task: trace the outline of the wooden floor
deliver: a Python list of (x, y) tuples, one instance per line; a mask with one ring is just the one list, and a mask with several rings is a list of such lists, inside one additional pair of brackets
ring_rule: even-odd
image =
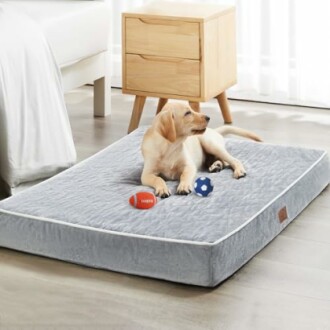
[[(284, 231), (236, 274), (215, 289), (206, 289), (88, 268), (7, 250), (0, 249), (0, 330), (24, 329), (50, 330), (59, 329), (121, 329), (126, 330), (153, 329), (258, 330), (278, 329), (283, 330), (326, 330), (330, 329), (330, 193), (328, 188)], [(330, 154), (330, 110), (325, 110), (246, 102), (230, 101), (235, 125), (250, 129), (261, 135), (266, 142), (326, 149)], [(111, 118), (92, 118), (92, 89), (87, 87), (70, 93), (66, 98), (80, 161), (93, 154), (126, 134), (133, 101), (131, 96), (122, 96), (120, 90), (113, 90), (113, 113)], [(202, 110), (211, 117), (210, 127), (217, 127), (221, 122), (216, 100), (202, 105)], [(155, 112), (157, 100), (149, 99), (146, 104), (141, 124), (149, 124)]]

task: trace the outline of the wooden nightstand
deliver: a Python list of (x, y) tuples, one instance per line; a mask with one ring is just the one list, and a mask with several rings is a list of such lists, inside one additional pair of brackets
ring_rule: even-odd
[(193, 108), (199, 112), (199, 103), (217, 97), (225, 123), (231, 123), (232, 121), (225, 90), (236, 83), (235, 7), (231, 6), (195, 4), (168, 2), (163, 1), (153, 3), (122, 14), (123, 49), (123, 93), (136, 95), (134, 106), (128, 131), (130, 132), (138, 127), (145, 101), (147, 96), (158, 97), (159, 101), (157, 114), (169, 99), (179, 99), (188, 100)]

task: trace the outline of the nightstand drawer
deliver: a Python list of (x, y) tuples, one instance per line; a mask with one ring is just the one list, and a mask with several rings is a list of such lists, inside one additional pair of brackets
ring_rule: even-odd
[(125, 74), (126, 80), (123, 87), (127, 90), (138, 91), (143, 91), (153, 93), (157, 93), (178, 95), (196, 97), (200, 97), (200, 62), (196, 60), (191, 60), (175, 58), (137, 55), (130, 54), (126, 54), (126, 61)]
[(125, 30), (125, 53), (148, 55), (176, 57), (191, 59), (200, 59), (200, 38), (199, 23), (176, 20), (133, 18), (124, 18), (125, 20), (124, 26)]

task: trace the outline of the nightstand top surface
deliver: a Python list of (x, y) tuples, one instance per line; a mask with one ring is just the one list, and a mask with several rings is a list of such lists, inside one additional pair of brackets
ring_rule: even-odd
[(235, 10), (235, 6), (224, 5), (208, 4), (186, 3), (179, 3), (167, 1), (158, 1), (139, 7), (138, 7), (124, 13), (125, 16), (132, 17), (159, 17), (167, 19), (183, 19), (189, 21), (206, 21), (215, 17), (223, 15)]

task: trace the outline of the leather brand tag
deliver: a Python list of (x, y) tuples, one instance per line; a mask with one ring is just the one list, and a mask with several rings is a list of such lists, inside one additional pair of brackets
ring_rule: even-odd
[(278, 218), (280, 223), (283, 223), (288, 217), (287, 213), (287, 209), (286, 206), (282, 208), (281, 208), (278, 213)]

